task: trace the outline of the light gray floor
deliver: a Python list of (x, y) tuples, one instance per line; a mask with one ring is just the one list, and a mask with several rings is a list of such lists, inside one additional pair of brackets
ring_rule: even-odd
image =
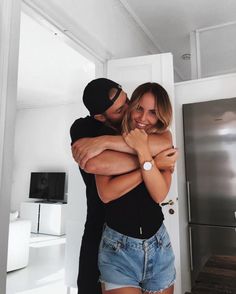
[[(6, 294), (13, 294), (17, 293), (24, 294), (45, 294), (49, 293), (66, 294), (66, 288), (64, 284), (64, 270), (65, 248), (65, 237), (61, 238), (51, 236), (43, 235), (38, 235), (34, 234), (31, 238), (29, 262), (28, 266), (26, 268), (15, 271), (8, 273), (7, 278), (7, 290)], [(75, 293), (72, 290), (71, 293)]]

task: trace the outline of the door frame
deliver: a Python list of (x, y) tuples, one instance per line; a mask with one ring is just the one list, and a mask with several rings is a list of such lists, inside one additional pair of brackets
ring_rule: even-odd
[(10, 202), (13, 164), (14, 144), (15, 116), (16, 107), (17, 87), (18, 60), (19, 46), (20, 18), (20, 0), (0, 0), (0, 81), (0, 228), (1, 232), (0, 247), (0, 293), (6, 293), (6, 278), (7, 258), (8, 236), (9, 224)]

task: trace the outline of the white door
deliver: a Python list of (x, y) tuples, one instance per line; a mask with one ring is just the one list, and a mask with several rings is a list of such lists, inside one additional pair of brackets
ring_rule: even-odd
[[(133, 90), (139, 85), (145, 82), (158, 82), (166, 89), (170, 96), (173, 108), (173, 114), (174, 112), (174, 90), (173, 67), (172, 53), (166, 53), (164, 54), (152, 55), (121, 59), (107, 61), (107, 77), (121, 84), (123, 88), (127, 93), (129, 98)], [(180, 259), (179, 236), (179, 224), (178, 205), (177, 186), (176, 171), (175, 171), (172, 178), (172, 183), (170, 191), (164, 202), (173, 201), (174, 205), (166, 205), (162, 207), (165, 219), (165, 224), (170, 235), (172, 245), (174, 249), (176, 261), (175, 260), (177, 274), (177, 278), (175, 286), (175, 294), (181, 294)], [(173, 116), (173, 120), (171, 130), (173, 136), (173, 140), (175, 143), (175, 120)]]

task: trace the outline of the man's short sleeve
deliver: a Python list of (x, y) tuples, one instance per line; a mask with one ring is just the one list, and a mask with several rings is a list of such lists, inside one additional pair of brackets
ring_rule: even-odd
[(75, 120), (70, 129), (71, 143), (71, 145), (77, 140), (81, 138), (92, 137), (98, 136), (99, 131), (102, 125), (101, 123), (92, 118), (88, 116), (89, 117), (81, 118)]

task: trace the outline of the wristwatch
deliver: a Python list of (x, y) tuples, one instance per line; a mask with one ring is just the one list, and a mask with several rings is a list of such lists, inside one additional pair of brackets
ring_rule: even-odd
[(152, 160), (150, 161), (145, 161), (142, 165), (142, 169), (146, 171), (147, 171), (151, 170), (154, 164), (154, 161)]

